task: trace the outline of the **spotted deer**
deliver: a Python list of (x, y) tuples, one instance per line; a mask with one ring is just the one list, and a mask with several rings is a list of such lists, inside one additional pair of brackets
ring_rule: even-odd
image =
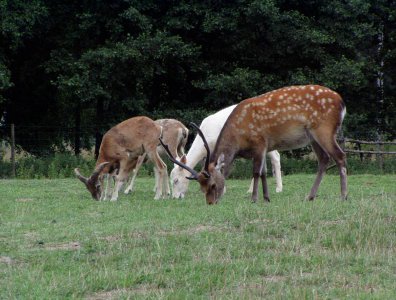
[[(225, 108), (207, 117), (201, 122), (200, 129), (206, 138), (210, 151), (213, 151), (217, 140), (226, 120), (237, 105), (233, 105)], [(185, 177), (189, 175), (188, 171), (176, 164), (170, 173), (170, 180), (172, 188), (172, 196), (175, 198), (183, 198), (188, 190), (189, 180)], [(192, 144), (186, 156), (181, 156), (180, 161), (191, 168), (194, 168), (198, 163), (204, 159), (207, 154), (201, 137), (197, 135)], [(270, 157), (273, 172), (276, 180), (276, 192), (282, 192), (282, 183), (280, 157), (278, 151), (271, 151), (266, 154)], [(253, 179), (248, 192), (248, 193), (252, 193), (253, 185)], [(165, 144), (168, 144), (164, 138), (163, 140)]]
[[(187, 142), (188, 136), (189, 131), (185, 125), (179, 121), (175, 119), (160, 119), (155, 121), (158, 125), (162, 126), (162, 138), (164, 142), (168, 145), (173, 156), (179, 159), (184, 155), (184, 149)], [(141, 166), (145, 162), (146, 154), (145, 152), (143, 155), (139, 156), (137, 163), (134, 169), (133, 169), (129, 184), (125, 190), (125, 194), (127, 194), (133, 190), (135, 180), (138, 172)], [(155, 165), (154, 168), (154, 172), (156, 179), (156, 184), (153, 190), (156, 190), (159, 179), (159, 173)], [(158, 154), (162, 157), (166, 156), (164, 149), (160, 144), (157, 148)], [(166, 193), (170, 194), (169, 180), (166, 180), (163, 184), (165, 185)]]
[(158, 141), (162, 134), (162, 127), (149, 118), (144, 116), (137, 116), (124, 121), (115, 126), (105, 133), (101, 143), (95, 169), (89, 178), (82, 176), (78, 168), (75, 169), (75, 173), (78, 179), (84, 183), (94, 199), (99, 200), (106, 200), (108, 193), (102, 193), (105, 177), (117, 170), (115, 177), (115, 186), (110, 200), (115, 202), (118, 198), (118, 192), (127, 178), (132, 169), (136, 166), (138, 159), (142, 154), (146, 153), (148, 157), (155, 165), (158, 170), (159, 175), (157, 188), (154, 199), (158, 199), (165, 195), (163, 183), (167, 181), (167, 167), (160, 157), (157, 151)]
[[(253, 176), (254, 180), (252, 197), (252, 201), (256, 203), (258, 196), (258, 179), (261, 178), (263, 189), (264, 200), (270, 202), (269, 196), (266, 175), (263, 171), (264, 159), (267, 152), (275, 149), (282, 150), (287, 150), (299, 148), (311, 143), (312, 147), (318, 158), (318, 172), (308, 197), (309, 201), (314, 199), (330, 158), (334, 159), (339, 169), (341, 190), (341, 199), (347, 199), (346, 156), (337, 143), (336, 138), (337, 132), (341, 125), (346, 112), (346, 108), (339, 94), (326, 87), (314, 85), (284, 87), (240, 102), (230, 115), (225, 124), (220, 134), (213, 152), (211, 154), (204, 136), (195, 124), (199, 134), (204, 141), (207, 153), (204, 169), (198, 172), (172, 157), (173, 162), (191, 172), (190, 178), (198, 181), (208, 204), (214, 204), (218, 202), (224, 191), (224, 182), (229, 173), (232, 162), (238, 157), (253, 159)], [(162, 143), (166, 150), (166, 145)]]

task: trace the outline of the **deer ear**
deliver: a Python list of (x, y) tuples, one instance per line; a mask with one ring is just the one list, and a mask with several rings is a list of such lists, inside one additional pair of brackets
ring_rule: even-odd
[[(177, 161), (178, 160), (183, 164), (187, 164), (187, 161), (185, 153), (180, 159), (180, 161), (177, 157)], [(183, 169), (182, 167), (175, 164), (174, 164), (176, 168), (177, 166), (180, 170), (184, 170)]]
[(223, 172), (224, 162), (224, 155), (225, 154), (221, 153), (217, 161), (216, 167), (216, 171), (217, 170), (222, 173)]

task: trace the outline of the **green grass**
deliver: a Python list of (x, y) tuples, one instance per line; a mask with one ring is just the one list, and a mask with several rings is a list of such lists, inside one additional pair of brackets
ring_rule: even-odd
[(192, 183), (188, 197), (183, 200), (153, 200), (153, 178), (138, 178), (134, 195), (122, 195), (118, 202), (95, 202), (77, 179), (36, 180), (0, 180), (0, 299), (105, 299), (154, 298), (183, 299), (187, 298), (244, 299), (258, 298), (277, 299), (396, 299), (396, 176), (349, 175), (349, 199), (345, 202), (339, 201), (339, 177), (331, 175), (325, 176), (316, 201), (303, 201), (313, 182), (314, 175), (292, 175), (284, 177), (284, 192), (276, 195), (274, 180), (270, 177), (271, 204), (251, 203), (246, 196), (249, 180), (227, 180), (227, 194), (217, 206), (207, 206), (196, 182)]

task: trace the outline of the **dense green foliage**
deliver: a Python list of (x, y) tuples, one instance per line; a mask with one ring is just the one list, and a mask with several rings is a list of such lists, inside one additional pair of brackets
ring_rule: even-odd
[[(206, 114), (249, 97), (286, 85), (314, 83), (325, 85), (338, 91), (344, 98), (348, 108), (345, 133), (348, 137), (377, 138), (379, 133), (394, 139), (396, 126), (396, 2), (363, 0), (346, 1), (336, 0), (288, 1), (274, 0), (180, 1), (126, 0), (104, 1), (1, 0), (0, 5), (0, 125), (15, 123), (18, 129), (17, 143), (27, 150), (37, 152), (54, 148), (49, 146), (69, 144), (78, 149), (92, 145), (94, 136), (99, 142), (101, 134), (112, 125), (132, 116), (143, 114), (152, 117), (175, 117), (182, 120), (199, 122)], [(46, 143), (36, 137), (43, 128), (36, 126), (71, 128), (70, 134), (55, 130), (48, 133)], [(383, 79), (383, 88), (377, 85), (378, 79)]]
[(350, 176), (349, 201), (339, 201), (339, 176), (326, 176), (319, 190), (319, 198), (314, 201), (303, 201), (315, 176), (299, 174), (285, 177), (283, 193), (275, 193), (272, 177), (269, 183), (272, 198), (270, 204), (264, 204), (262, 199), (254, 205), (247, 200), (246, 191), (250, 180), (227, 180), (227, 191), (220, 203), (211, 207), (206, 204), (197, 184), (193, 184), (185, 200), (153, 200), (154, 179), (138, 178), (135, 193), (127, 195), (122, 194), (117, 202), (97, 202), (92, 200), (82, 183), (75, 179), (41, 180), (0, 180), (0, 299), (7, 299), (396, 299), (395, 269), (396, 265), (396, 198), (395, 175), (379, 176), (368, 175)]

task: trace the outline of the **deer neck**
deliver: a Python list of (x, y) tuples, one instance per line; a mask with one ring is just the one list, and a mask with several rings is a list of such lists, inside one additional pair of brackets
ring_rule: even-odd
[(195, 139), (188, 152), (186, 156), (187, 160), (187, 161), (186, 165), (192, 168), (194, 168), (206, 155), (206, 151), (203, 144), (202, 140), (196, 141), (199, 139)]
[(219, 136), (214, 150), (211, 156), (210, 162), (216, 164), (221, 154), (225, 155), (224, 156), (224, 162), (223, 173), (226, 178), (230, 171), (232, 164), (235, 159), (239, 149), (236, 137), (228, 130), (223, 127), (223, 129)]

